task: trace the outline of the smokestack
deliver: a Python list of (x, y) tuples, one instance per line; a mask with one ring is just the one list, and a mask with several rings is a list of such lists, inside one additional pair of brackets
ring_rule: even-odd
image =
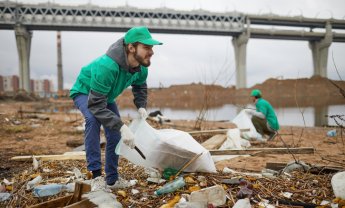
[(63, 75), (62, 62), (62, 58), (61, 41), (61, 32), (59, 31), (57, 31), (57, 66), (58, 72), (57, 70), (58, 82), (58, 93), (59, 91), (62, 92), (63, 90)]

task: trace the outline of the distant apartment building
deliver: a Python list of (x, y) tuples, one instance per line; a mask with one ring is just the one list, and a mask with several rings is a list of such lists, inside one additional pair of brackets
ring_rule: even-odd
[(11, 76), (1, 76), (1, 79), (0, 84), (2, 84), (0, 88), (0, 91), (3, 92), (17, 92), (19, 89), (19, 77), (15, 75)]
[(3, 76), (0, 75), (0, 93), (4, 92), (3, 83)]
[[(43, 80), (30, 80), (30, 86), (31, 92), (32, 92), (36, 95), (42, 97), (51, 97), (53, 94), (54, 89), (52, 80), (45, 79)], [(18, 91), (19, 89), (19, 78), (17, 75), (9, 76), (1, 76), (0, 74), (0, 92), (3, 93), (14, 93)]]
[(51, 97), (52, 95), (53, 89), (53, 85), (52, 81), (48, 80), (49, 79), (45, 79), (43, 80), (33, 80), (33, 90), (34, 94), (35, 94), (41, 97)]

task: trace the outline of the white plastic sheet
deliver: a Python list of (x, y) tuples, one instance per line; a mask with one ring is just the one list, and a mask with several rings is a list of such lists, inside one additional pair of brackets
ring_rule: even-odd
[(226, 140), (219, 149), (221, 150), (230, 149), (237, 149), (239, 150), (247, 148), (251, 146), (250, 142), (247, 140), (241, 138), (240, 134), (240, 130), (237, 128), (233, 129), (229, 129), (227, 132), (227, 138)]
[(345, 171), (341, 172), (339, 172), (334, 175), (331, 180), (331, 184), (333, 189), (334, 195), (337, 197), (341, 197), (339, 198), (345, 199)]
[(250, 115), (243, 110), (231, 121), (236, 124), (239, 129), (249, 129), (249, 131), (243, 132), (243, 136), (246, 137), (251, 138), (255, 138), (259, 140), (262, 139), (262, 135), (257, 132), (251, 120), (251, 115)]
[(161, 170), (168, 168), (180, 169), (183, 165), (192, 159), (197, 154), (203, 153), (200, 157), (183, 171), (190, 172), (217, 172), (214, 163), (208, 150), (207, 150), (191, 137), (188, 133), (173, 129), (167, 129), (157, 130), (153, 128), (143, 119), (133, 120), (129, 127), (135, 135), (135, 144), (143, 153), (147, 157), (144, 160), (135, 149), (131, 149), (120, 141), (116, 149), (116, 153), (124, 157), (133, 163), (139, 165), (149, 168), (157, 168)]

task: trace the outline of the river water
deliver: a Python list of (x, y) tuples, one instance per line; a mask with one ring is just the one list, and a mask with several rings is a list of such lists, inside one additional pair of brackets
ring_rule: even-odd
[[(293, 126), (305, 126), (309, 127), (327, 125), (336, 125), (334, 119), (328, 118), (324, 115), (345, 115), (345, 105), (329, 105), (331, 106), (317, 107), (307, 107), (299, 108), (295, 107), (283, 108), (275, 108), (275, 109), (280, 125)], [(239, 113), (242, 108), (231, 104), (227, 104), (223, 106), (215, 108), (211, 108), (207, 110), (205, 116), (206, 120), (223, 121), (227, 120), (230, 121)], [(171, 119), (194, 120), (197, 118), (200, 113), (200, 110), (181, 109), (163, 108), (147, 108), (148, 113), (158, 110), (160, 110), (164, 116)], [(137, 116), (137, 113), (135, 109), (125, 108), (127, 109), (120, 109), (120, 114), (123, 116), (128, 116), (133, 118)]]

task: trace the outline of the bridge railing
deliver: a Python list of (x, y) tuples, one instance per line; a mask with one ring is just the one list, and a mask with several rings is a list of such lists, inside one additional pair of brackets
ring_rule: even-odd
[(205, 11), (178, 11), (170, 9), (140, 9), (132, 7), (106, 8), (95, 6), (84, 6), (78, 7), (66, 6), (62, 6), (54, 4), (41, 4), (37, 5), (27, 4), (19, 4), (11, 2), (0, 2), (0, 28), (5, 29), (12, 29), (14, 24), (21, 24), (32, 30), (39, 29), (44, 29), (48, 30), (54, 28), (64, 30), (98, 30), (102, 31), (107, 30), (123, 30), (136, 25), (146, 25), (150, 28), (164, 30), (187, 30), (197, 30), (233, 32), (237, 33), (243, 31), (245, 23), (245, 16), (240, 13), (212, 13)]

